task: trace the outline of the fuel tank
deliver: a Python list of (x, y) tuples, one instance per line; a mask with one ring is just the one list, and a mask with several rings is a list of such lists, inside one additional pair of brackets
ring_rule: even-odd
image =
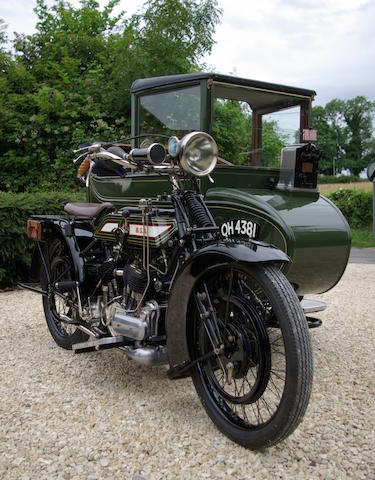
[(119, 229), (126, 231), (127, 244), (142, 246), (144, 240), (147, 240), (150, 246), (156, 248), (163, 247), (175, 234), (177, 230), (176, 221), (171, 215), (158, 215), (152, 216), (149, 225), (143, 225), (143, 221), (141, 215), (135, 214), (131, 214), (128, 218), (124, 219), (122, 215), (117, 213), (110, 213), (102, 218), (94, 233), (95, 238), (116, 242), (117, 241)]

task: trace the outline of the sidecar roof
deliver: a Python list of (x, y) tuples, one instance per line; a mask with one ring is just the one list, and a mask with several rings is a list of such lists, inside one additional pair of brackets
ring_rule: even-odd
[(254, 89), (256, 90), (278, 92), (295, 96), (306, 97), (312, 99), (316, 94), (316, 92), (312, 90), (277, 84), (242, 78), (214, 73), (206, 73), (200, 72), (198, 73), (153, 77), (151, 77), (137, 80), (132, 84), (131, 93), (137, 93), (148, 90), (171, 85), (176, 86), (179, 84), (183, 84), (193, 82), (206, 81), (210, 80), (214, 82), (235, 86), (240, 86)]

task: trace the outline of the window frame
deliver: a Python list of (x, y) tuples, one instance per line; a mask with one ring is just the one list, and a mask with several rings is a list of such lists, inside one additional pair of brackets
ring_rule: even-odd
[(200, 108), (200, 131), (208, 131), (210, 121), (208, 103), (210, 101), (206, 86), (207, 84), (206, 80), (202, 80), (200, 81), (194, 81), (168, 85), (168, 87), (164, 86), (152, 88), (138, 93), (132, 94), (132, 120), (131, 131), (132, 141), (131, 139), (132, 148), (139, 148), (141, 138), (136, 138), (140, 135), (141, 113), (141, 101), (142, 97), (163, 93), (163, 94), (188, 88), (199, 86)]

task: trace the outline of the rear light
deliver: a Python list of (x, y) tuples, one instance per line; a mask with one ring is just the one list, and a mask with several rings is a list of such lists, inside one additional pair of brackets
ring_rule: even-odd
[(308, 128), (307, 129), (303, 129), (303, 140), (304, 142), (317, 141), (318, 137), (318, 133), (316, 129)]
[(29, 219), (27, 222), (27, 237), (34, 240), (41, 240), (42, 232), (42, 225), (40, 221), (34, 220)]

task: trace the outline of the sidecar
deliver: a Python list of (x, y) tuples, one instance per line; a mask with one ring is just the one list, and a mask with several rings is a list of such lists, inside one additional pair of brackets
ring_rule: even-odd
[[(191, 74), (143, 79), (134, 82), (131, 89), (132, 103), (132, 147), (147, 146), (154, 142), (166, 143), (170, 136), (181, 138), (190, 131), (199, 130), (210, 133), (217, 142), (219, 150), (218, 165), (211, 176), (200, 179), (200, 188), (223, 236), (258, 240), (276, 246), (291, 258), (291, 263), (282, 268), (299, 296), (324, 292), (334, 287), (343, 274), (349, 258), (351, 238), (349, 225), (337, 207), (319, 192), (317, 185), (317, 168), (320, 154), (311, 142), (315, 134), (310, 128), (311, 105), (315, 95), (315, 91), (215, 74), (196, 73)], [(91, 202), (111, 202), (119, 207), (138, 204), (140, 198), (151, 197), (155, 206), (166, 206), (171, 187), (167, 176), (154, 173), (117, 172), (103, 168), (94, 168), (88, 176), (87, 200)]]

